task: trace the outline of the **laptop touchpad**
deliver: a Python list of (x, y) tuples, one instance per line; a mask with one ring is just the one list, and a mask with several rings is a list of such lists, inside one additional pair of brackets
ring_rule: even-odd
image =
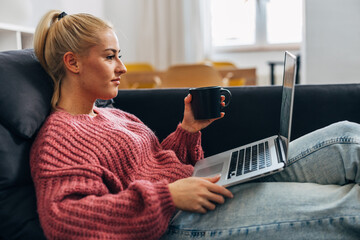
[(200, 177), (208, 177), (213, 175), (220, 174), (222, 170), (224, 164), (223, 162), (215, 165), (209, 166), (208, 166), (204, 168), (197, 170), (195, 176)]

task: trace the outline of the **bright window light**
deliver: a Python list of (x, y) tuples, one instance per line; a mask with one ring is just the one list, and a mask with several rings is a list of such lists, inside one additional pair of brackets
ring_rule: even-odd
[(287, 44), (300, 43), (302, 40), (302, 0), (211, 0), (211, 23), (212, 43), (213, 47), (232, 46), (242, 46), (267, 47), (275, 44)]
[(252, 0), (251, 1), (239, 0), (212, 0), (211, 10), (212, 28), (212, 41), (214, 46), (235, 45), (247, 45), (255, 43), (256, 9), (256, 1)]
[(301, 0), (271, 0), (267, 2), (266, 10), (267, 26), (266, 25), (267, 33), (267, 39), (268, 43), (272, 44), (287, 43), (296, 43), (301, 42), (302, 38), (302, 4)]

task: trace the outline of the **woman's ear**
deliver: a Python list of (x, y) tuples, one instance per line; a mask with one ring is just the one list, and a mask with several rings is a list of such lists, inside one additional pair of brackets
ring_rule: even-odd
[(78, 74), (79, 72), (78, 62), (78, 58), (76, 54), (72, 52), (66, 52), (63, 58), (64, 64), (67, 70), (75, 74)]

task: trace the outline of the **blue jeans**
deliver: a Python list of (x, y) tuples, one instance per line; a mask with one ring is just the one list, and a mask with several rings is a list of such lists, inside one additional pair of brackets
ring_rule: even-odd
[(218, 205), (216, 209), (205, 214), (200, 214), (180, 211), (172, 220), (162, 239), (194, 239), (198, 238), (209, 239), (360, 239), (360, 125), (348, 122), (340, 122), (311, 133), (291, 142), (289, 150), (289, 166), (281, 172), (254, 182), (237, 185), (229, 188), (234, 195), (234, 199), (227, 199), (225, 204)]

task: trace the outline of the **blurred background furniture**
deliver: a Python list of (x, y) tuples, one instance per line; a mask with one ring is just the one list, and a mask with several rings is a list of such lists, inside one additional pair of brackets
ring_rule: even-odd
[(257, 83), (256, 77), (257, 78), (256, 72), (256, 68), (242, 68), (244, 69), (238, 68), (222, 68), (218, 69), (219, 72), (222, 77), (228, 79), (228, 86), (235, 86), (252, 85), (256, 85)]
[(230, 86), (256, 85), (257, 83), (256, 68), (238, 68), (233, 62), (227, 61), (217, 61), (205, 60), (205, 64), (207, 64), (212, 66), (217, 70), (218, 70), (221, 76), (227, 81), (225, 85)]
[(235, 64), (231, 62), (225, 61), (210, 61), (211, 65), (217, 69), (226, 68), (237, 68)]
[(119, 89), (128, 88), (132, 89), (145, 88), (159, 88), (161, 85), (161, 76), (164, 74), (162, 72), (154, 71), (141, 71), (139, 72), (126, 72), (128, 73), (122, 75), (121, 77), (121, 81), (120, 82), (124, 80), (126, 84), (127, 85), (120, 86), (122, 85), (119, 85)]
[(230, 62), (225, 62), (205, 61), (204, 63), (194, 64), (186, 64), (172, 65), (165, 71), (157, 71), (152, 65), (145, 63), (129, 63), (125, 64), (128, 70), (126, 74), (122, 75), (121, 84), (119, 85), (119, 89), (162, 88), (187, 87), (220, 86), (233, 86), (256, 85), (256, 68), (250, 68), (240, 69)]
[[(33, 37), (35, 29), (30, 27), (26, 27), (17, 25), (9, 24), (0, 22), (0, 51), (20, 49), (31, 48), (33, 45)], [(4, 8), (4, 6), (1, 7)]]
[(123, 76), (121, 76), (120, 85), (119, 84), (118, 89), (129, 89), (130, 87), (130, 86), (127, 81)]
[(135, 63), (137, 62), (134, 62), (130, 63), (125, 63), (125, 65), (127, 69), (128, 72), (144, 72), (155, 71), (155, 68), (149, 63), (143, 62)]
[(211, 66), (203, 64), (185, 64), (181, 65), (176, 65), (170, 66), (166, 72), (161, 80), (161, 88), (180, 88), (184, 87), (188, 88), (193, 87), (219, 86), (224, 86), (226, 82), (223, 78), (215, 68)]
[[(271, 85), (275, 85), (275, 67), (278, 65), (283, 66), (284, 62), (282, 61), (269, 61), (268, 64), (270, 68), (270, 83)], [(298, 84), (300, 84), (300, 68), (301, 62), (300, 55), (297, 55), (297, 61), (298, 71), (297, 71), (295, 83)]]
[(150, 64), (149, 63), (141, 62), (137, 63), (134, 62), (130, 63), (125, 63), (125, 65), (127, 69), (127, 73), (121, 76), (121, 80), (124, 83), (119, 85), (119, 89), (124, 89), (131, 88), (129, 89), (146, 88), (156, 88), (160, 87), (161, 81), (160, 83), (160, 79), (159, 75), (162, 73), (156, 71), (154, 67)]

